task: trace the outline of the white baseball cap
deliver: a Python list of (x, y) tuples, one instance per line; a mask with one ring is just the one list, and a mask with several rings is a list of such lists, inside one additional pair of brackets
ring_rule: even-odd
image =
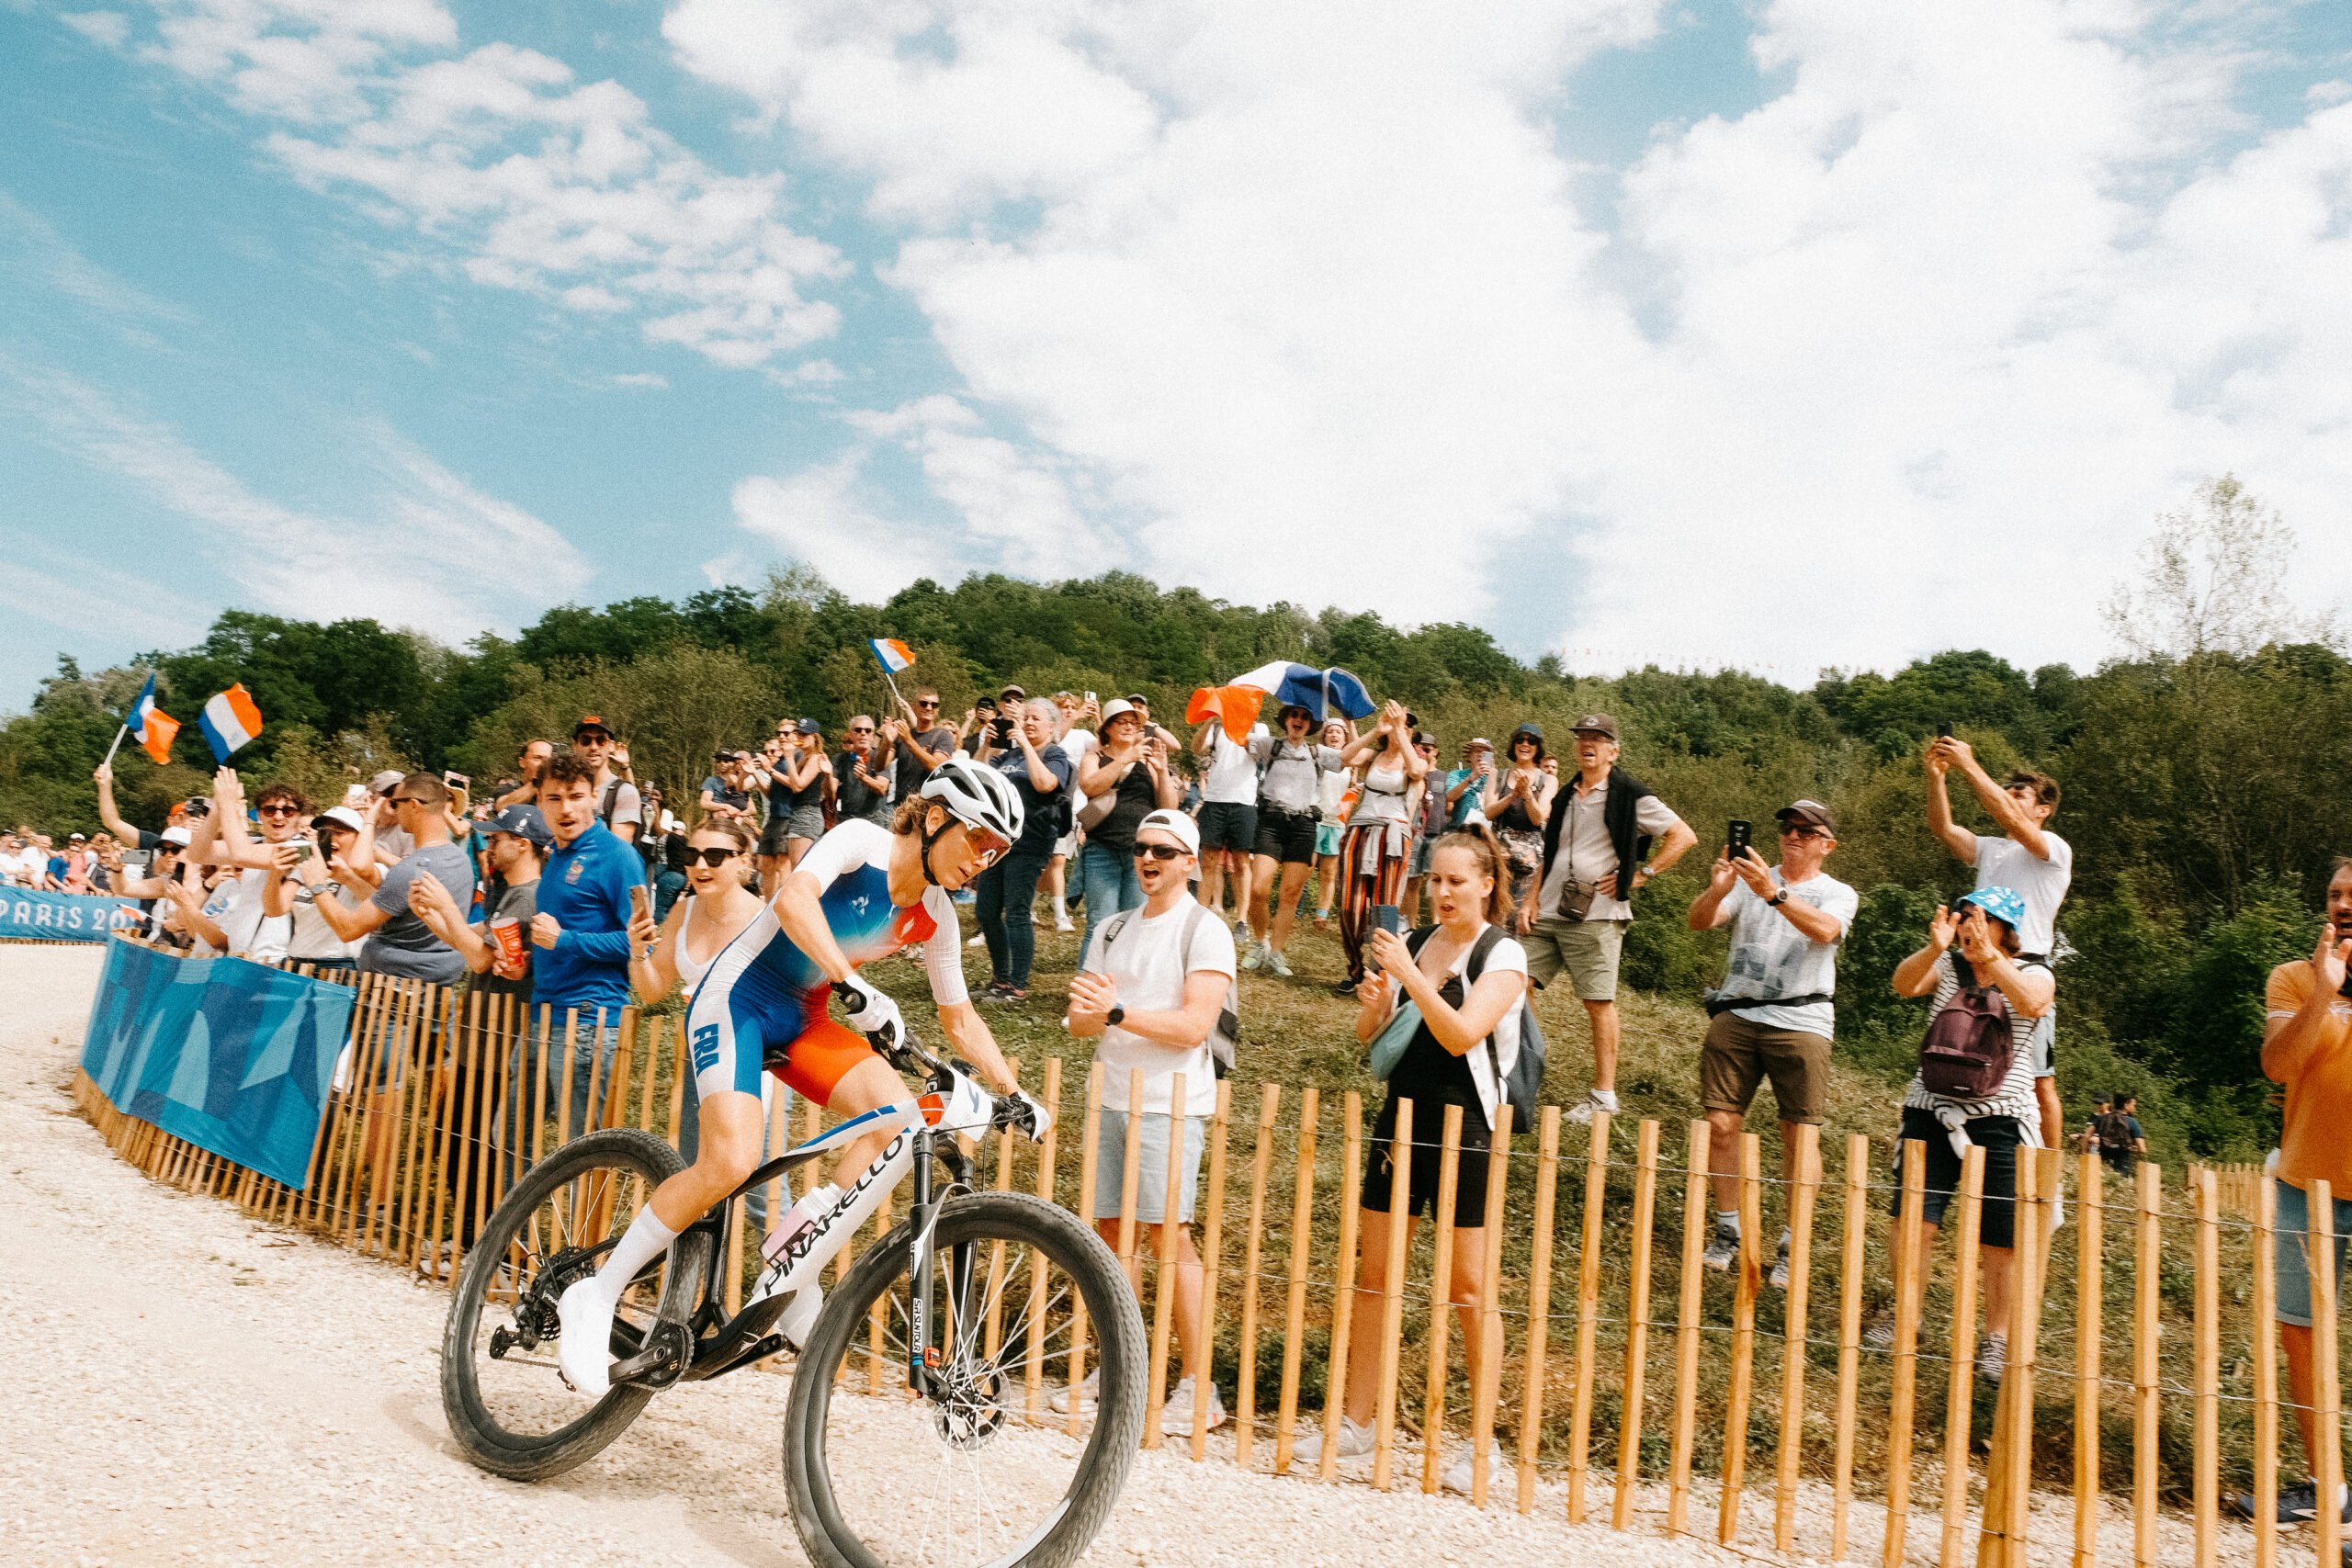
[(1182, 812), (1170, 808), (1161, 808), (1148, 814), (1137, 825), (1136, 833), (1148, 829), (1159, 829), (1176, 839), (1188, 854), (1198, 856), (1200, 844), (1198, 828), (1193, 819)]

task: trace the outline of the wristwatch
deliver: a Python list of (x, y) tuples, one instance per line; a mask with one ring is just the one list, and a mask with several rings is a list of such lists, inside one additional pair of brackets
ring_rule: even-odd
[(1776, 908), (1787, 902), (1790, 897), (1788, 890), (1783, 887), (1779, 889), (1767, 900), (1768, 906)]
[(1123, 1005), (1114, 1005), (1105, 1015), (1105, 1026), (1114, 1026), (1122, 1024), (1125, 1016), (1125, 1010)]

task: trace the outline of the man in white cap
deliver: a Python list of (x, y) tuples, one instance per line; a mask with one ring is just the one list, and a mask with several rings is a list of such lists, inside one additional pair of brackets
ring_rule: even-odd
[[(1181, 811), (1161, 808), (1146, 816), (1135, 832), (1134, 853), (1146, 900), (1140, 908), (1114, 915), (1102, 923), (1070, 988), (1068, 1028), (1078, 1038), (1100, 1038), (1095, 1055), (1103, 1075), (1103, 1106), (1094, 1214), (1104, 1237), (1115, 1243), (1120, 1217), (1124, 1165), (1129, 1135), (1141, 1139), (1136, 1216), (1145, 1245), (1157, 1249), (1171, 1194), (1166, 1191), (1172, 1122), (1181, 1119), (1184, 1141), (1174, 1244), (1175, 1326), (1182, 1349), (1182, 1375), (1162, 1412), (1161, 1432), (1187, 1436), (1192, 1430), (1197, 1378), (1208, 1375), (1211, 1345), (1202, 1318), (1204, 1273), (1189, 1231), (1208, 1118), (1216, 1109), (1217, 1069), (1215, 1035), (1230, 1050), (1237, 954), (1230, 929), (1186, 893), (1201, 845), (1195, 823)], [(1220, 1398), (1211, 1387), (1207, 1425), (1213, 1428), (1226, 1419)], [(1136, 1068), (1143, 1072), (1141, 1103), (1130, 1103), (1130, 1078)], [(1171, 1106), (1173, 1079), (1184, 1077), (1184, 1102)], [(1080, 1397), (1091, 1404), (1098, 1384), (1091, 1374)], [(1069, 1392), (1062, 1392), (1057, 1408), (1067, 1411)]]

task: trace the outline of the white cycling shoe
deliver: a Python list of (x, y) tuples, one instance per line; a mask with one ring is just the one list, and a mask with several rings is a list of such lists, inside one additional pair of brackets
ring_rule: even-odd
[(595, 1279), (582, 1280), (568, 1287), (559, 1301), (560, 1334), (557, 1344), (559, 1365), (566, 1381), (582, 1395), (599, 1400), (609, 1391), (610, 1334), (616, 1303), (608, 1299)]

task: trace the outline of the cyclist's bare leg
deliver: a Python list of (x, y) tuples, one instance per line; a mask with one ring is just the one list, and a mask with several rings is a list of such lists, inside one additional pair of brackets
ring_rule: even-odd
[[(881, 1057), (875, 1055), (854, 1065), (837, 1080), (828, 1102), (828, 1107), (845, 1120), (910, 1097), (907, 1086)], [(871, 1132), (846, 1145), (833, 1168), (831, 1179), (836, 1187), (847, 1188), (879, 1155), (898, 1128), (891, 1127)]]
[(727, 1089), (700, 1100), (697, 1156), (694, 1165), (662, 1181), (648, 1205), (673, 1232), (685, 1229), (732, 1191), (757, 1166), (762, 1146), (763, 1111), (759, 1095)]

